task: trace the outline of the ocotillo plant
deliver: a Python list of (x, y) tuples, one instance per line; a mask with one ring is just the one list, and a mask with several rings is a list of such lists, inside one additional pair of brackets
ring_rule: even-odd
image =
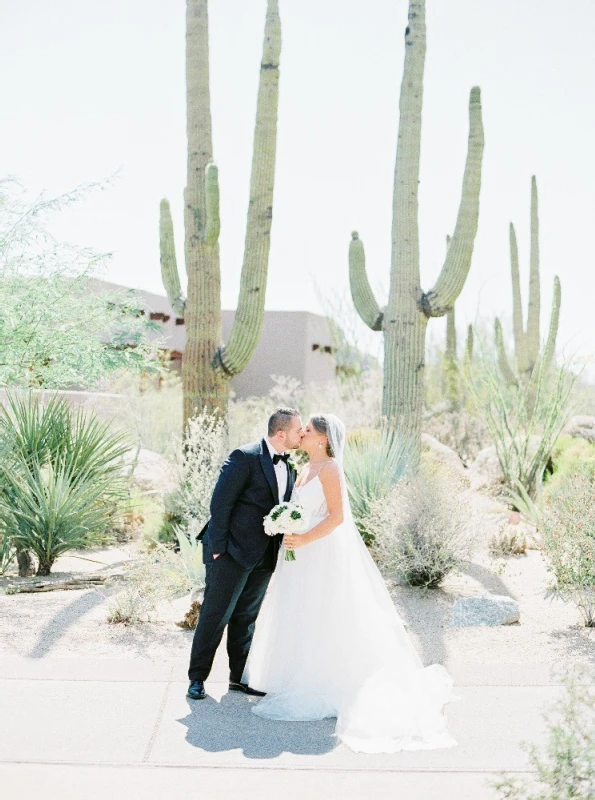
[(182, 291), (176, 260), (171, 214), (167, 200), (161, 202), (160, 236), (162, 277), (172, 308), (184, 320), (187, 338), (183, 362), (184, 420), (199, 410), (226, 412), (230, 377), (242, 371), (249, 361), (259, 340), (263, 322), (270, 240), (275, 169), (281, 28), (277, 0), (268, 0), (256, 116), (249, 206), (239, 301), (228, 343), (222, 346), (219, 245), (219, 194), (218, 171), (213, 161), (209, 71), (208, 0), (187, 0), (186, 72), (187, 126), (188, 151), (185, 199), (185, 259), (187, 278), (187, 297)]
[[(507, 357), (501, 323), (497, 317), (495, 321), (495, 340), (500, 371), (508, 385), (515, 385), (520, 380), (526, 384), (540, 358), (540, 314), (541, 310), (540, 293), (539, 223), (538, 208), (538, 198), (536, 178), (532, 175), (531, 184), (530, 260), (529, 295), (526, 330), (524, 326), (521, 291), (518, 247), (514, 225), (510, 222), (510, 250), (513, 305), (513, 324), (515, 359), (515, 369), (510, 363)], [(554, 289), (548, 337), (543, 356), (547, 366), (554, 359), (561, 299), (561, 286), (557, 275), (554, 279)]]
[(405, 432), (419, 440), (423, 402), (426, 328), (429, 318), (443, 315), (452, 308), (463, 287), (470, 267), (478, 221), (482, 158), (484, 141), (479, 87), (471, 89), (469, 108), (470, 129), (461, 200), (454, 232), (442, 270), (434, 287), (426, 293), (420, 286), (418, 211), (418, 193), (424, 63), (426, 46), (425, 0), (409, 3), (409, 24), (405, 32), (405, 59), (400, 98), (400, 115), (394, 187), (390, 292), (387, 309), (381, 309), (373, 294), (366, 273), (364, 247), (357, 232), (353, 232), (349, 257), (351, 290), (354, 303), (362, 319), (374, 330), (383, 331), (385, 352), (384, 367), (383, 412), (392, 425), (402, 427)]

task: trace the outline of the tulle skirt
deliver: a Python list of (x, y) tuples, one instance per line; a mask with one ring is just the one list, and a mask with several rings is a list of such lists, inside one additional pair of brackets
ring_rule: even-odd
[(452, 680), (443, 666), (435, 665), (424, 668), (402, 624), (382, 578), (353, 525), (343, 524), (327, 536), (296, 550), (296, 561), (284, 561), (285, 549), (281, 547), (278, 563), (257, 621), (254, 639), (243, 678), (252, 687), (268, 693), (253, 709), (255, 714), (271, 720), (316, 720), (328, 717), (337, 717), (336, 736), (354, 751), (370, 753), (450, 747), (456, 743), (448, 732), (442, 709), (454, 697)]

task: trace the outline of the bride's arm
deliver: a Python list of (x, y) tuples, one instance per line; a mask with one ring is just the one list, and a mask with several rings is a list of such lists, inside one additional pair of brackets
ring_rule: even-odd
[(319, 539), (329, 534), (343, 522), (343, 505), (339, 466), (332, 462), (321, 469), (318, 476), (322, 485), (325, 498), (329, 513), (321, 522), (305, 534), (284, 535), (283, 542), (287, 550), (293, 550)]

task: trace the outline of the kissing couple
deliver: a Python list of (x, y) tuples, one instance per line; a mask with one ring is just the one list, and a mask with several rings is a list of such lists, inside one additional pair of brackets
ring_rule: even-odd
[[(304, 427), (298, 411), (279, 407), (269, 418), (267, 434), (261, 441), (236, 448), (224, 463), (212, 496), (210, 520), (201, 535), (207, 582), (190, 658), (188, 697), (197, 701), (206, 697), (205, 685), (226, 626), (230, 675), (229, 689), (261, 698), (251, 711), (269, 720), (301, 721), (337, 717), (335, 735), (353, 751), (370, 753), (439, 748), (456, 744), (447, 729), (442, 707), (452, 698), (452, 680), (443, 666), (437, 664), (424, 668), (405, 630), (380, 573), (363, 542), (352, 517), (343, 466), (346, 432), (344, 424), (333, 414), (312, 415)], [(306, 533), (267, 536), (262, 522), (277, 504), (291, 500), (302, 507), (309, 520)], [(289, 452), (300, 447), (309, 459), (299, 474), (289, 459)], [(285, 560), (288, 551), (295, 555), (295, 560)]]

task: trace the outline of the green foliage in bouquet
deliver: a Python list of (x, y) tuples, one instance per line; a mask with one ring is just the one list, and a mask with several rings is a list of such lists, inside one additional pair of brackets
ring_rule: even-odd
[(48, 575), (57, 557), (73, 549), (95, 546), (105, 542), (127, 498), (127, 482), (121, 471), (121, 459), (130, 447), (124, 435), (111, 433), (108, 426), (82, 410), (72, 414), (65, 399), (54, 396), (45, 406), (33, 394), (22, 397), (10, 395), (6, 407), (0, 408), (0, 534), (21, 551), (34, 553), (38, 560), (37, 575)]

